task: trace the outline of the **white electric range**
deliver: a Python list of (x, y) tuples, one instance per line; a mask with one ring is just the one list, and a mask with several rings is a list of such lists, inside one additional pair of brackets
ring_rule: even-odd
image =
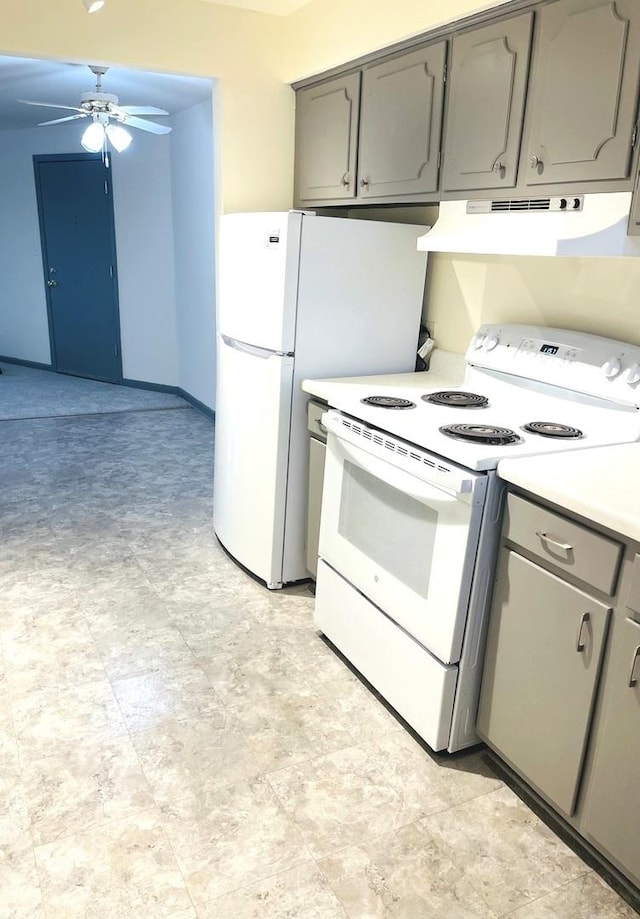
[(322, 418), (328, 432), (314, 620), (322, 631), (433, 749), (453, 752), (477, 742), (475, 722), (487, 612), (489, 607), (502, 508), (502, 487), (495, 471), (500, 459), (640, 441), (640, 348), (578, 332), (526, 326), (483, 326), (468, 345), (464, 382), (450, 390), (418, 391), (411, 385), (377, 392), (374, 382), (339, 381), (323, 385), (331, 408)]

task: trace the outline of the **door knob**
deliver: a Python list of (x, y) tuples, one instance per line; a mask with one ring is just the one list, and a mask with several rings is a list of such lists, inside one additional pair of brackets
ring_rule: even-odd
[(56, 280), (50, 279), (48, 280), (47, 281), (47, 285), (49, 288), (53, 288), (58, 286), (58, 282)]

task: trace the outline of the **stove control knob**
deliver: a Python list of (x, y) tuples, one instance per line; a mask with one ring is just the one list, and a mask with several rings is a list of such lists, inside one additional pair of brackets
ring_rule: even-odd
[(485, 339), (484, 346), (485, 350), (490, 351), (495, 349), (499, 343), (499, 336), (496, 334), (492, 334)]
[(474, 349), (479, 350), (483, 345), (487, 336), (483, 333), (479, 333), (474, 336), (472, 343)]
[(637, 384), (640, 380), (640, 363), (636, 362), (629, 367), (626, 378), (628, 385), (632, 386)]
[(611, 380), (615, 379), (622, 371), (622, 365), (619, 359), (615, 357), (610, 357), (605, 363), (602, 368), (606, 377)]

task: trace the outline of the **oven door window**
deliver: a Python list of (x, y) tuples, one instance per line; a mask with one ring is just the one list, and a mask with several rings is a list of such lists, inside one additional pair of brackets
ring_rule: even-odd
[(345, 461), (343, 465), (343, 476), (340, 504), (338, 529), (339, 535), (375, 564), (417, 594), (426, 600), (428, 594), (438, 513), (415, 498), (397, 490), (351, 462)]
[(453, 663), (459, 659), (476, 549), (481, 508), (472, 506), (468, 495), (456, 495), (435, 484), (425, 481), (362, 449), (329, 435), (323, 491), (319, 555), (380, 609), (444, 663)]

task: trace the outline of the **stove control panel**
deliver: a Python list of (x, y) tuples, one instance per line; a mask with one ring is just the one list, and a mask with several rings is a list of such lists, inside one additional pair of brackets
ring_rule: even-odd
[(491, 324), (480, 327), (471, 341), (466, 354), (467, 364), (569, 389), (599, 398), (608, 399), (640, 408), (640, 347), (587, 333), (536, 326)]

